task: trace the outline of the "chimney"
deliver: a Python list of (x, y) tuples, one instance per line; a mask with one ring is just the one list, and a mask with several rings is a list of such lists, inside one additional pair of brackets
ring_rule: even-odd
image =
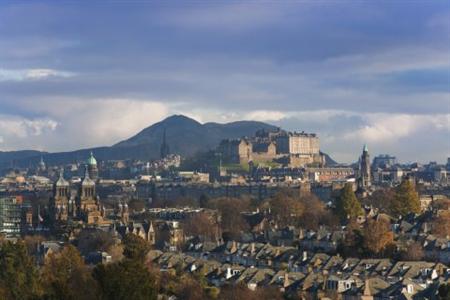
[(284, 277), (283, 287), (285, 288), (289, 286), (290, 285), (288, 273), (289, 272), (285, 272)]
[(304, 250), (302, 256), (302, 261), (306, 261), (308, 257), (307, 254), (306, 250), (305, 252)]
[(230, 251), (232, 253), (236, 252), (237, 250), (237, 246), (236, 241), (232, 241), (232, 245)]
[(227, 267), (226, 278), (227, 279), (228, 279), (232, 277), (231, 268), (229, 267)]
[(370, 283), (369, 279), (366, 279), (365, 282), (363, 295), (366, 296), (372, 296), (370, 289)]

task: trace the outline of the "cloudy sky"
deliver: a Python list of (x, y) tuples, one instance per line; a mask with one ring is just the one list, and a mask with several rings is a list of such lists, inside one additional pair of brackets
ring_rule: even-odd
[(397, 156), (403, 162), (436, 160), (443, 163), (450, 154), (450, 4), (446, 1), (249, 1), (180, 2), (172, 1), (151, 2), (141, 1), (86, 1), (82, 5), (72, 2), (0, 1), (0, 150), (33, 149), (57, 151), (112, 144), (169, 115), (180, 112), (202, 122), (212, 121), (223, 122), (245, 119), (266, 121), (293, 130), (317, 132), (321, 139), (321, 148), (340, 162), (354, 162), (366, 142), (372, 154), (389, 153)]

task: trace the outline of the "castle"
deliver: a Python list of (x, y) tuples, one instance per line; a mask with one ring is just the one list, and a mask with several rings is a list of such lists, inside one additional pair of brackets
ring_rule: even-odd
[(238, 139), (227, 139), (222, 141), (217, 149), (221, 154), (224, 161), (230, 163), (243, 164), (247, 163), (276, 162), (289, 167), (302, 167), (306, 165), (312, 165), (323, 166), (325, 163), (325, 159), (322, 153), (320, 152), (319, 139), (316, 134), (312, 134), (303, 132), (289, 132), (279, 129), (275, 131), (260, 130), (256, 132), (254, 137), (245, 137)]

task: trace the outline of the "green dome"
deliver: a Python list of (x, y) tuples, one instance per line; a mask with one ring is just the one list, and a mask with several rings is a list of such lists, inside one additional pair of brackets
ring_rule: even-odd
[(96, 161), (95, 157), (94, 157), (92, 152), (90, 152), (90, 156), (87, 160), (87, 165), (97, 165), (97, 161)]

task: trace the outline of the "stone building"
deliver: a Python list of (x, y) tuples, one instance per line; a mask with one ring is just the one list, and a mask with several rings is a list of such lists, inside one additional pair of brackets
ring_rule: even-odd
[(72, 191), (70, 184), (63, 177), (62, 171), (59, 178), (54, 185), (53, 195), (50, 200), (50, 216), (52, 223), (56, 226), (66, 223), (71, 220), (91, 225), (94, 224), (104, 224), (109, 222), (105, 218), (105, 209), (101, 206), (99, 198), (96, 193), (96, 182), (90, 178), (88, 168), (85, 168), (85, 175), (77, 191), (76, 192)]
[(252, 156), (253, 148), (251, 143), (247, 139), (244, 138), (232, 140), (228, 139), (221, 142), (219, 146), (219, 151), (222, 155), (223, 159), (231, 163), (247, 163), (252, 160)]
[(306, 168), (305, 173), (306, 177), (312, 182), (326, 182), (341, 181), (345, 181), (350, 178), (354, 177), (354, 171), (352, 168), (340, 167), (332, 167), (330, 168)]
[(89, 174), (88, 169), (86, 169), (85, 176), (81, 183), (79, 195), (78, 194), (76, 205), (77, 203), (78, 216), (81, 220), (88, 224), (99, 224), (103, 223), (103, 219), (102, 210), (100, 204), (99, 198), (96, 193), (96, 186), (95, 181), (90, 178)]
[[(70, 186), (69, 182), (64, 179), (63, 175), (63, 171), (61, 170), (59, 178), (54, 185), (54, 195), (52, 201), (50, 201), (50, 211), (51, 217), (53, 222), (66, 221), (68, 220), (69, 213), (69, 209), (72, 210), (72, 202), (70, 198)], [(70, 205), (68, 204), (70, 200)]]
[(310, 155), (319, 154), (320, 148), (319, 138), (314, 134), (310, 134), (303, 132), (300, 133), (296, 132), (286, 132), (281, 134), (276, 137), (277, 147), (277, 153), (284, 154), (291, 154)]
[(292, 132), (288, 132), (279, 129), (273, 132), (262, 130), (257, 131), (253, 137), (233, 140), (223, 140), (219, 146), (218, 150), (222, 155), (223, 160), (230, 163), (247, 163), (251, 161), (256, 162), (276, 162), (291, 167), (301, 167), (310, 164), (314, 164), (318, 166), (322, 166), (326, 163), (324, 157), (320, 152), (320, 147), (319, 138), (314, 134)]

